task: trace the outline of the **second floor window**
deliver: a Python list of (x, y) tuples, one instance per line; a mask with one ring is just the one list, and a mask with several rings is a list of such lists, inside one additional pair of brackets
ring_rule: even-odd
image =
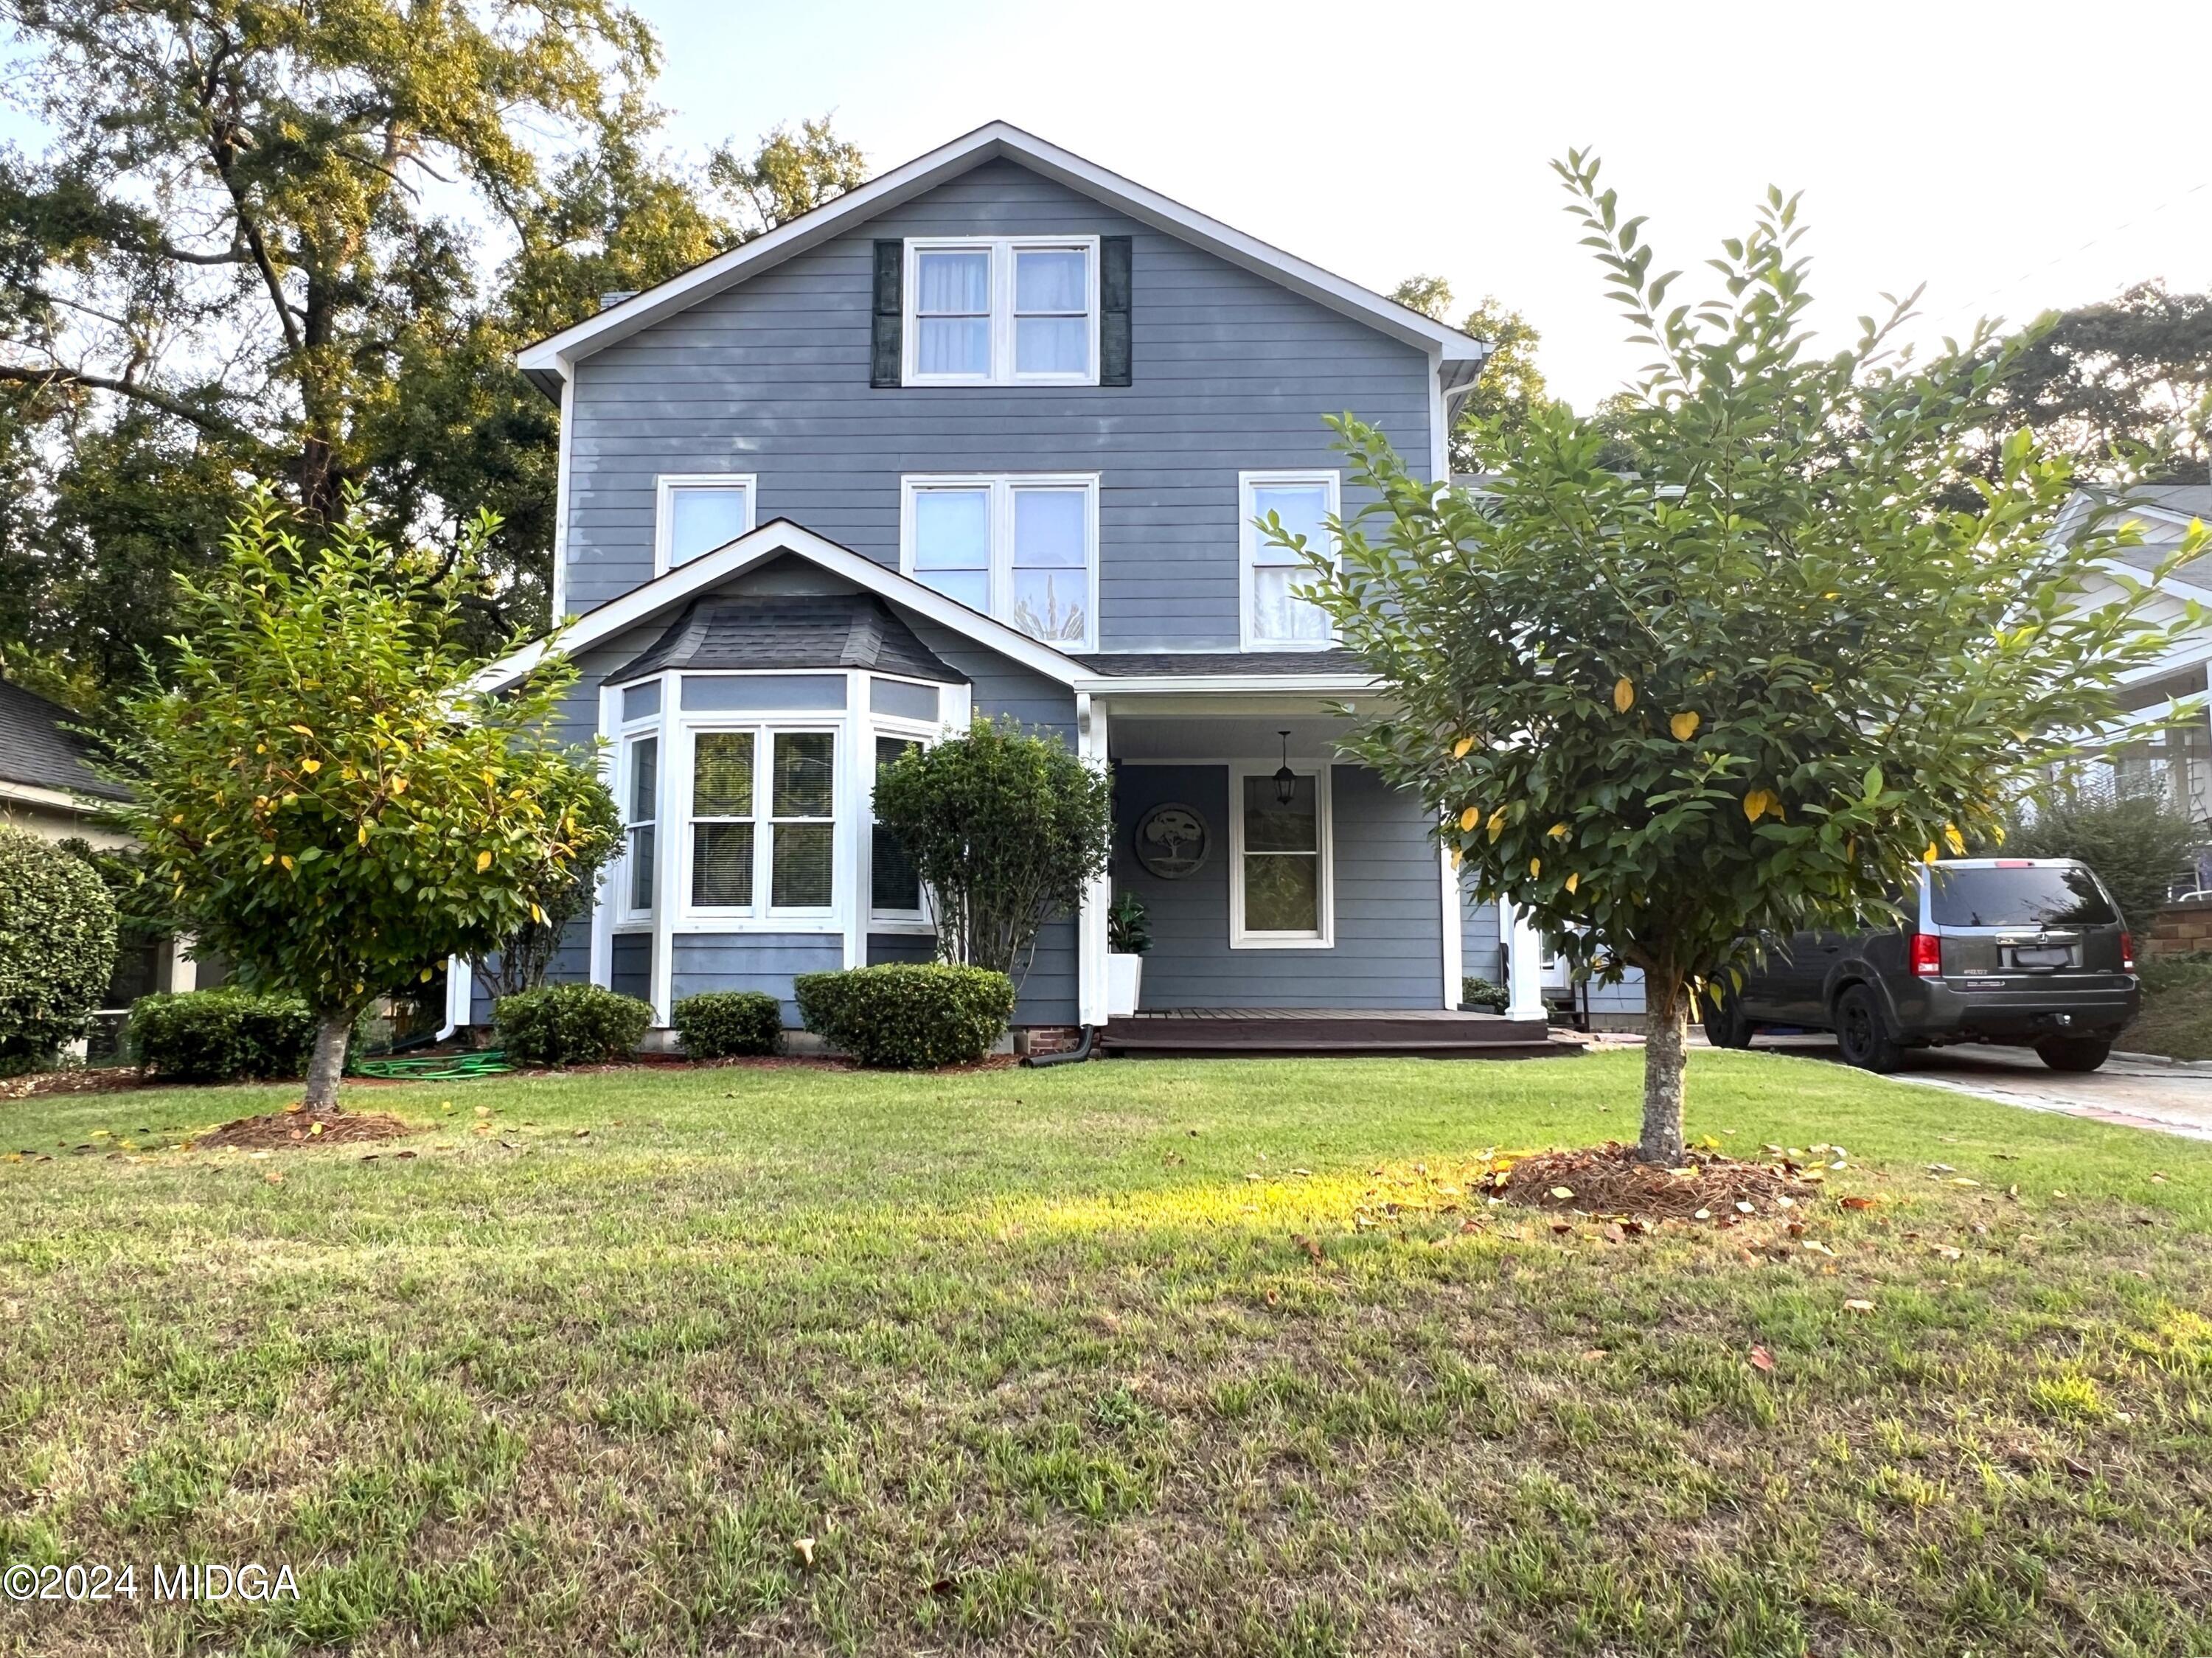
[(750, 475), (714, 474), (662, 475), (657, 479), (655, 574), (660, 574), (730, 542), (754, 528), (755, 478)]
[(902, 569), (924, 585), (1048, 643), (1071, 649), (1094, 648), (1097, 546), (1097, 475), (1016, 475), (981, 477), (950, 476), (908, 477), (902, 489)]
[(1093, 237), (914, 240), (907, 244), (904, 383), (909, 385), (1097, 385), (1098, 240)]
[(1303, 595), (1314, 580), (1313, 569), (1298, 552), (1279, 544), (1260, 524), (1272, 515), (1291, 536), (1302, 536), (1311, 550), (1333, 557), (1336, 542), (1327, 521), (1339, 514), (1339, 481), (1336, 473), (1248, 472), (1240, 476), (1240, 525), (1242, 542), (1242, 647), (1247, 650), (1322, 649), (1333, 642), (1332, 625), (1327, 614)]

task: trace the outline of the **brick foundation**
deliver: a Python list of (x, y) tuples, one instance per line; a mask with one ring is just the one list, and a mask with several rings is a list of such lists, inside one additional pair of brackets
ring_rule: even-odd
[(2198, 899), (2167, 905), (2154, 914), (2147, 932), (2137, 937), (2137, 950), (2144, 957), (2160, 957), (2212, 950), (2212, 899)]
[(1080, 1028), (1071, 1026), (1033, 1026), (1020, 1028), (1015, 1032), (1017, 1052), (1030, 1054), (1044, 1054), (1069, 1051), (1078, 1045), (1080, 1039)]

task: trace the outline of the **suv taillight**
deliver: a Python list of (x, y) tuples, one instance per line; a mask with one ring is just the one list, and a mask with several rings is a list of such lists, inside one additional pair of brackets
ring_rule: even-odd
[(2122, 969), (2123, 972), (2134, 973), (2136, 967), (2131, 933), (2124, 930), (2120, 935), (2119, 941)]
[(1910, 941), (1911, 970), (1916, 977), (1942, 977), (1941, 939), (1938, 936), (1923, 932), (1912, 935)]

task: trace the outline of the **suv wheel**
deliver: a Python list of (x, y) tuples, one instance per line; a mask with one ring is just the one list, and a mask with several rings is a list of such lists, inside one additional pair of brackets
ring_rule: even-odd
[(2039, 1042), (2035, 1049), (2048, 1068), (2064, 1072), (2093, 1072), (2104, 1064), (2111, 1051), (2110, 1041), (2100, 1037), (2052, 1037)]
[(1841, 1055), (1848, 1064), (1879, 1073), (1893, 1072), (1903, 1066), (1905, 1049), (1890, 1033), (1875, 993), (1866, 985), (1851, 985), (1844, 991), (1835, 1004), (1836, 1030)]
[(1729, 996), (1717, 1008), (1707, 997), (1705, 1000), (1701, 1023), (1708, 1042), (1715, 1048), (1745, 1049), (1750, 1048), (1753, 1032), (1751, 1023), (1735, 999)]

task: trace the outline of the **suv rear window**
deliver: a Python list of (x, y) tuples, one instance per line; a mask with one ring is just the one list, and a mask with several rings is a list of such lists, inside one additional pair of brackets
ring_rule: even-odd
[(2080, 865), (2036, 867), (1934, 868), (1930, 872), (1930, 919), (1938, 926), (2080, 926), (2112, 924), (2118, 919), (2089, 871)]

